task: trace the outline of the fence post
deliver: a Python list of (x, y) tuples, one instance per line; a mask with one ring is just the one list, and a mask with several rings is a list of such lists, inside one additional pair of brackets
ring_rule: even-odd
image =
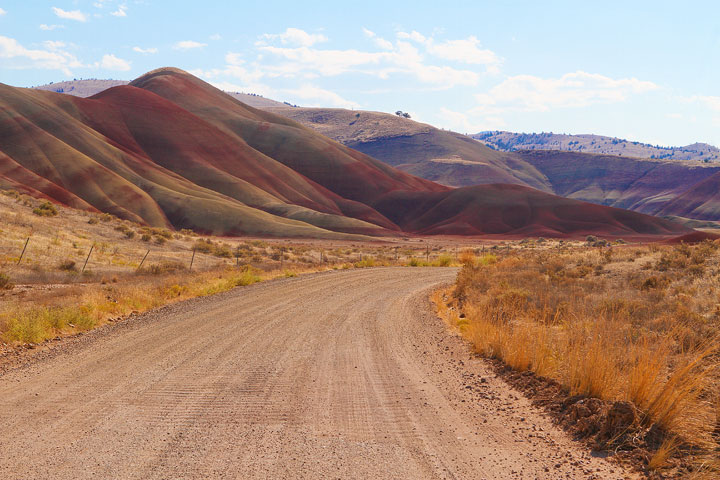
[(190, 270), (191, 272), (194, 261), (195, 254), (197, 249), (193, 248), (192, 252), (191, 263), (190, 261), (189, 272)]
[(143, 264), (150, 252), (150, 250), (148, 250), (146, 254), (144, 256), (136, 270), (137, 271), (139, 271)]
[(30, 239), (30, 237), (28, 237), (26, 241), (19, 259), (17, 264), (19, 265), (21, 262), (24, 255)]
[(427, 245), (426, 248), (426, 262), (429, 263), (429, 245)]
[(94, 248), (94, 244), (93, 244), (85, 261), (83, 267), (81, 271), (83, 274), (86, 267), (90, 257), (92, 253)]

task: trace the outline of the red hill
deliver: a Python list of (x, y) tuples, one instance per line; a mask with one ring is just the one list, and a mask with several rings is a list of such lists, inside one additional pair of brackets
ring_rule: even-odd
[(194, 229), (211, 233), (332, 238), (359, 238), (353, 235), (388, 236), (408, 233), (467, 235), (580, 235), (588, 233), (628, 236), (643, 235), (678, 235), (690, 231), (679, 225), (650, 216), (564, 199), (522, 186), (492, 185), (454, 189), (415, 177), (329, 139), (289, 119), (248, 106), (187, 73), (173, 68), (152, 71), (125, 86), (114, 87), (89, 98), (68, 97), (62, 94), (0, 86), (0, 187), (19, 189), (73, 207), (107, 212), (151, 225)]

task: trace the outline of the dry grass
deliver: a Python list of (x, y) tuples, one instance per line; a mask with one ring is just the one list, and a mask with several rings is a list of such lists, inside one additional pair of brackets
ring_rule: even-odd
[(499, 359), (517, 371), (529, 371), (557, 381), (572, 394), (612, 401), (630, 401), (638, 408), (641, 428), (663, 432), (667, 440), (656, 451), (651, 463), (654, 469), (665, 465), (669, 457), (681, 451), (711, 452), (718, 448), (720, 425), (720, 408), (717, 403), (720, 381), (718, 348), (720, 344), (720, 251), (716, 243), (695, 245), (604, 248), (560, 248), (540, 251), (516, 250), (489, 259), (464, 252), (460, 257), (464, 264), (448, 306), (439, 307), (447, 317), (449, 308), (456, 310), (453, 322), (482, 355)]
[(89, 329), (135, 311), (140, 312), (183, 299), (217, 293), (276, 277), (291, 277), (306, 272), (345, 268), (361, 268), (409, 264), (420, 258), (419, 266), (447, 266), (455, 263), (452, 247), (411, 240), (371, 244), (326, 241), (204, 237), (186, 229), (178, 232), (160, 228), (151, 228), (115, 218), (111, 215), (84, 212), (55, 205), (12, 191), (0, 191), (0, 340), (9, 344), (38, 343), (48, 339)]

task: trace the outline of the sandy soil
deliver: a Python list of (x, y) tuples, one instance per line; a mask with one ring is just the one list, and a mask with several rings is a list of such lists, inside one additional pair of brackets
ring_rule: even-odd
[(91, 332), (5, 372), (0, 379), (0, 478), (433, 478), (490, 479), (627, 478), (620, 468), (590, 454), (556, 428), (515, 391), (505, 384), (430, 312), (427, 292), (453, 280), (455, 269), (382, 268), (331, 272), (270, 282), (172, 306)]

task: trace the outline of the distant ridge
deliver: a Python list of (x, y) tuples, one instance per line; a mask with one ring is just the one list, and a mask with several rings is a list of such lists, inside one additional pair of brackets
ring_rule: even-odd
[(612, 155), (630, 157), (695, 162), (720, 162), (720, 148), (704, 143), (695, 143), (690, 145), (677, 147), (665, 147), (611, 137), (589, 134), (579, 134), (575, 135), (546, 133), (516, 133), (504, 131), (487, 131), (472, 135), (472, 137), (497, 150), (504, 151), (535, 150), (553, 150)]

